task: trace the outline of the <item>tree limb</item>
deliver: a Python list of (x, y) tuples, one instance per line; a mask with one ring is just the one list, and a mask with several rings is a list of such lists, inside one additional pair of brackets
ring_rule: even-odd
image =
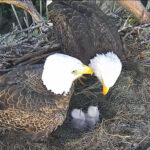
[(129, 11), (138, 19), (140, 23), (146, 23), (150, 22), (150, 14), (142, 4), (140, 1), (141, 0), (117, 0), (123, 7)]
[(43, 20), (43, 19), (39, 13), (38, 12), (33, 5), (32, 1), (30, 0), (23, 1), (19, 0), (0, 0), (0, 3), (12, 4), (25, 10), (32, 16), (36, 23), (42, 22)]

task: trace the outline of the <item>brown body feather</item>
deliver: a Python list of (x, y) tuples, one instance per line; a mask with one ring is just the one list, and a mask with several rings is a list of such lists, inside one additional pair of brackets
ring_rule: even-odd
[(42, 82), (41, 78), (43, 67), (43, 65), (35, 65), (33, 66), (27, 66), (21, 69), (17, 69), (6, 74), (0, 77), (0, 126), (17, 130), (25, 131), (25, 132), (33, 134), (33, 135), (46, 136), (50, 133), (57, 128), (57, 126), (61, 125), (65, 119), (69, 104), (70, 99), (73, 92), (73, 86), (67, 96), (55, 95), (51, 92), (46, 89)]
[(62, 46), (62, 51), (66, 54), (76, 57), (81, 60), (82, 60), (83, 63), (88, 64), (91, 58), (93, 58), (96, 54), (97, 53), (105, 53), (109, 51), (113, 51), (115, 53), (122, 59), (124, 59), (124, 54), (120, 38), (116, 27), (113, 20), (102, 12), (96, 5), (94, 5), (78, 0), (69, 0), (71, 1), (65, 0), (60, 1), (58, 0), (52, 0), (55, 2), (52, 2), (49, 6), (49, 16), (53, 23), (57, 33), (59, 39)]

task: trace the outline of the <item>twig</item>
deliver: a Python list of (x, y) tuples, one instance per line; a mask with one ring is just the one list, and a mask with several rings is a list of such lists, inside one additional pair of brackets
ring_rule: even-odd
[(48, 7), (47, 9), (48, 0), (46, 0), (46, 7), (45, 5), (46, 9), (46, 13), (47, 21), (49, 19), (48, 16)]
[(8, 44), (0, 46), (0, 49), (2, 49), (16, 46), (28, 41), (30, 41), (28, 40), (32, 37), (30, 36), (25, 39), (18, 42), (13, 42), (10, 44)]
[(125, 21), (123, 25), (118, 31), (119, 32), (121, 32), (133, 26), (130, 25), (130, 27), (128, 23), (129, 19), (129, 16)]
[(18, 63), (20, 64), (17, 66), (21, 66), (27, 65), (31, 64), (29, 65), (37, 63), (42, 59), (45, 58), (51, 54), (42, 54), (44, 55), (34, 57), (29, 59), (29, 60), (22, 63)]
[(131, 86), (133, 81), (132, 80), (131, 78), (127, 87), (127, 89), (128, 91)]
[(129, 25), (131, 26), (126, 26), (128, 20), (126, 20), (122, 28), (117, 31), (120, 32), (125, 31), (129, 29), (146, 29), (144, 28), (150, 27), (150, 23), (145, 24), (136, 26), (133, 26)]
[[(45, 49), (35, 52), (29, 53), (21, 57), (14, 59), (15, 60), (10, 59), (11, 62), (12, 60), (12, 64), (15, 65), (16, 65), (27, 60), (31, 59), (34, 60), (32, 58), (39, 56), (40, 56), (47, 53), (50, 54), (50, 53), (58, 51), (60, 49), (59, 45), (53, 45), (55, 46), (48, 47)], [(6, 60), (9, 61), (9, 59)]]
[(7, 145), (4, 145), (0, 140), (0, 145), (7, 147), (5, 146)]
[(133, 28), (141, 28), (139, 29), (144, 28), (150, 27), (150, 23), (146, 23), (148, 24), (138, 25), (140, 26), (136, 26)]
[(36, 49), (44, 42), (46, 41), (43, 39), (42, 39), (40, 40), (35, 44), (34, 49)]
[(148, 138), (149, 134), (149, 131), (148, 134), (138, 143), (139, 145)]
[(24, 20), (26, 24), (27, 28), (29, 28), (28, 15), (26, 11), (24, 11), (25, 16), (24, 19)]
[(8, 69), (0, 69), (0, 75), (1, 75), (8, 72), (13, 70), (15, 68), (10, 68)]
[(0, 57), (13, 58), (17, 56), (14, 55), (10, 55), (4, 54), (0, 54)]
[(124, 43), (125, 41), (125, 39), (130, 35), (135, 32), (135, 29), (131, 30), (131, 31), (126, 33), (124, 37), (122, 39)]
[[(30, 28), (23, 29), (22, 31), (18, 30), (20, 31), (16, 30), (13, 30), (15, 31), (6, 34), (1, 37), (3, 38), (0, 38), (0, 42), (4, 41), (6, 38), (12, 35), (13, 35), (21, 33), (32, 30), (38, 28), (42, 26), (42, 24), (37, 24), (39, 25), (28, 27)], [(14, 41), (11, 43), (4, 42), (4, 43), (0, 45), (1, 50), (2, 49), (12, 47), (23, 43), (29, 40), (32, 36), (32, 34), (29, 34), (29, 37), (27, 38), (26, 37), (26, 36), (23, 37), (22, 35), (23, 38), (21, 39), (25, 38), (27, 39), (23, 39), (25, 40), (19, 40), (21, 41), (18, 40)]]
[(5, 37), (3, 39), (10, 35), (16, 34), (24, 32), (38, 28), (42, 26), (42, 24), (37, 24), (37, 25), (29, 27), (30, 28), (23, 29), (22, 31), (18, 30), (20, 31), (17, 30), (7, 34), (6, 37), (4, 34)]
[(16, 11), (13, 5), (11, 4), (12, 9), (15, 15), (17, 21), (21, 30), (24, 29), (22, 27), (19, 19)]
[[(101, 128), (106, 135), (113, 137), (126, 138), (130, 138), (132, 136), (127, 135), (113, 134), (111, 134), (107, 132), (106, 131), (103, 127), (105, 121), (106, 122), (108, 120), (102, 120), (101, 127)], [(112, 119), (107, 119), (110, 120)], [(118, 119), (118, 118), (117, 117), (117, 119)]]
[(124, 135), (126, 136), (117, 134), (111, 134), (107, 132), (103, 129), (103, 130), (105, 134), (110, 136), (113, 137), (126, 138), (130, 138), (132, 136)]
[(0, 43), (6, 38), (11, 35), (15, 34), (16, 31), (17, 33), (18, 29), (16, 27), (14, 31), (13, 29), (13, 31), (3, 35), (2, 37), (1, 35), (0, 42)]
[(150, 104), (150, 102), (144, 101), (143, 104)]
[(42, 0), (40, 0), (40, 14), (42, 17)]

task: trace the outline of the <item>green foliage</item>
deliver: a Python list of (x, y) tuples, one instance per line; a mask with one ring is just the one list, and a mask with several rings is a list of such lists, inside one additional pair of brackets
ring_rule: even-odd
[(16, 35), (11, 35), (7, 37), (6, 37), (4, 41), (6, 43), (10, 43), (14, 41), (16, 37)]
[(38, 36), (39, 34), (39, 29), (35, 29), (32, 34), (34, 36)]
[(130, 25), (131, 24), (137, 24), (138, 23), (136, 19), (132, 18), (129, 20)]
[(129, 23), (133, 25), (136, 24), (138, 24), (138, 21), (134, 18), (133, 14), (132, 16), (129, 12), (127, 12), (123, 14), (123, 18), (128, 19), (129, 19)]

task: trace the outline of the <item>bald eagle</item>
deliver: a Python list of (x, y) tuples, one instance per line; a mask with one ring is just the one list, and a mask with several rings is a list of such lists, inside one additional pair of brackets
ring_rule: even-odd
[(108, 92), (110, 87), (114, 85), (120, 74), (122, 69), (122, 62), (125, 58), (124, 53), (119, 35), (114, 23), (111, 18), (107, 16), (95, 5), (87, 2), (83, 2), (80, 0), (54, 0), (48, 7), (49, 12), (49, 16), (53, 23), (57, 34), (58, 39), (61, 44), (63, 53), (73, 56), (79, 59), (87, 65), (91, 66), (94, 72), (95, 76), (99, 79), (103, 86), (103, 93), (105, 96)]
[(46, 60), (44, 65), (37, 65), (27, 66), (23, 68), (19, 68), (7, 73), (0, 77), (0, 126), (26, 132), (32, 134), (32, 139), (38, 139), (44, 136), (46, 137), (47, 135), (57, 128), (57, 126), (61, 125), (65, 119), (69, 104), (70, 99), (74, 90), (73, 89), (73, 81), (80, 77), (84, 74), (92, 74), (93, 72), (91, 68), (85, 65), (79, 60), (70, 56), (56, 53), (49, 56)]

